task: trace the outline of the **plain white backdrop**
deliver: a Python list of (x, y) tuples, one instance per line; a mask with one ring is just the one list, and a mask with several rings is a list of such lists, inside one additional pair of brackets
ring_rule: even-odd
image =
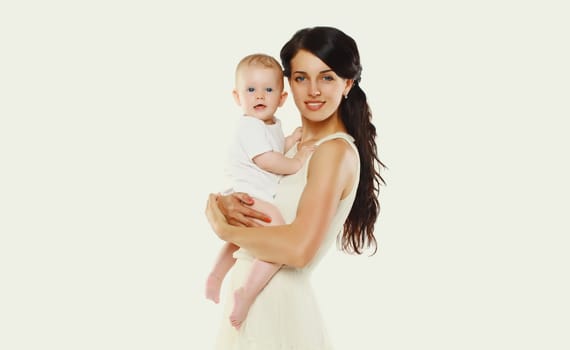
[[(357, 40), (364, 68), (362, 86), (367, 93), (379, 134), (378, 143), (382, 160), (389, 166), (381, 196), (382, 213), (376, 227), (379, 249), (375, 256), (349, 256), (332, 249), (314, 275), (314, 285), (336, 349), (565, 349), (569, 348), (568, 255), (568, 129), (570, 85), (567, 12), (562, 1), (394, 2), (335, 1), (231, 2), (129, 1), (78, 2), (67, 1), (2, 3), (0, 12), (0, 349), (211, 349), (221, 320), (221, 307), (203, 298), (203, 282), (221, 243), (210, 230), (203, 214), (207, 193), (219, 191), (227, 141), (239, 112), (231, 96), (235, 63), (247, 53), (263, 52), (278, 56), (281, 47), (297, 29), (318, 25), (336, 26)], [(292, 97), (278, 113), (288, 132), (299, 124)]]

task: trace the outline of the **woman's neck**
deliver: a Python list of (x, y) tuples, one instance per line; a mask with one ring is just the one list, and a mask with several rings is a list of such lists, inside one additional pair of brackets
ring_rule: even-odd
[(302, 118), (302, 125), (303, 131), (301, 139), (299, 146), (311, 145), (323, 138), (329, 135), (339, 132), (346, 132), (346, 129), (340, 118), (331, 117), (323, 121), (315, 122)]

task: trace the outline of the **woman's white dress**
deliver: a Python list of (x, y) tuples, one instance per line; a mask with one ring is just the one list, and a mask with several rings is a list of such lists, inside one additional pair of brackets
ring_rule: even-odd
[[(300, 269), (283, 266), (273, 277), (257, 297), (239, 331), (234, 329), (229, 322), (229, 317), (233, 304), (233, 291), (241, 287), (247, 278), (253, 258), (246, 250), (241, 249), (234, 253), (237, 260), (229, 275), (230, 289), (225, 297), (226, 303), (216, 349), (221, 350), (327, 350), (332, 349), (312, 288), (310, 280), (312, 272), (329, 249), (340, 232), (353, 204), (358, 185), (357, 181), (348, 196), (341, 201), (321, 247), (312, 261), (305, 267)], [(279, 184), (274, 204), (279, 208), (286, 222), (292, 222), (296, 215), (297, 207), (302, 192), (305, 186), (309, 159), (301, 170), (295, 174), (283, 177)], [(317, 145), (332, 139), (341, 138), (347, 141), (358, 154), (352, 137), (345, 133), (335, 133), (320, 140)], [(292, 147), (287, 156), (291, 157), (295, 154), (297, 147)]]

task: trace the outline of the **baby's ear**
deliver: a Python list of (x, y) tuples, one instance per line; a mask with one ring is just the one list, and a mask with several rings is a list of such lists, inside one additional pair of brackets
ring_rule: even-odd
[(284, 92), (282, 92), (280, 100), (279, 107), (281, 107), (285, 102), (287, 98), (288, 94), (285, 90)]
[(232, 92), (232, 93), (234, 100), (238, 106), (241, 106), (241, 104), (238, 92), (234, 89)]

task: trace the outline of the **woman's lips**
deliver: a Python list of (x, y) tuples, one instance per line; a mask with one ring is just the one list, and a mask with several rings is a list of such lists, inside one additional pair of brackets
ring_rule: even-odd
[(318, 110), (323, 106), (325, 102), (319, 101), (305, 101), (305, 104), (309, 110), (313, 111), (317, 111)]

